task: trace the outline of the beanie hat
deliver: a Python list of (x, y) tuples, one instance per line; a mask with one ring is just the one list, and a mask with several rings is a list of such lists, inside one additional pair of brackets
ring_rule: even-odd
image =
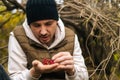
[(30, 25), (30, 23), (40, 20), (44, 20), (49, 19), (57, 20), (58, 22), (58, 13), (56, 4), (55, 0), (28, 0), (26, 6), (26, 14), (28, 25)]

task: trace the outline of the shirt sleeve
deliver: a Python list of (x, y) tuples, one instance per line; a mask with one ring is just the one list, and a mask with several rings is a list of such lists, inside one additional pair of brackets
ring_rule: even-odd
[(75, 40), (74, 45), (75, 43), (74, 47), (73, 56), (75, 71), (75, 74), (71, 76), (68, 76), (66, 73), (66, 79), (69, 80), (88, 80), (88, 72), (85, 64), (84, 59), (82, 55), (82, 52), (79, 44), (77, 35), (75, 35)]
[(26, 56), (19, 44), (14, 36), (13, 32), (10, 33), (10, 34), (8, 46), (8, 51), (9, 55), (8, 62), (8, 70), (11, 80), (37, 80), (39, 79), (35, 79), (31, 77), (30, 72), (27, 68), (27, 61)]

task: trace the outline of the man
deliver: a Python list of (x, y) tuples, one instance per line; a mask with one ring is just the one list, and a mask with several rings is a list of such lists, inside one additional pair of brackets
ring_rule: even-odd
[(88, 74), (81, 51), (78, 40), (77, 35), (71, 30), (65, 27), (64, 26), (61, 20), (59, 19), (55, 1), (53, 0), (28, 0), (27, 4), (26, 5), (26, 15), (27, 19), (25, 21), (22, 26), (19, 26), (14, 29), (10, 34), (9, 43), (9, 53), (8, 70), (10, 74), (11, 79), (14, 80), (88, 80)]

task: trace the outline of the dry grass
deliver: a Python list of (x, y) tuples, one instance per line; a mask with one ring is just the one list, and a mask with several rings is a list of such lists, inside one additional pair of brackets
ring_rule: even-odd
[(86, 65), (88, 68), (90, 80), (116, 80), (120, 79), (119, 76), (119, 72), (117, 71), (119, 67), (120, 57), (120, 46), (119, 48), (120, 42), (120, 27), (119, 20), (113, 12), (116, 10), (117, 11), (118, 11), (114, 6), (113, 9), (110, 9), (106, 6), (102, 6), (105, 8), (95, 7), (95, 8), (84, 2), (81, 2), (76, 0), (74, 1), (68, 1), (66, 2), (58, 8), (59, 10), (60, 16), (61, 18), (64, 22), (66, 26), (74, 30), (78, 36), (80, 41), (80, 45), (81, 45), (83, 51), (83, 55), (85, 58)]

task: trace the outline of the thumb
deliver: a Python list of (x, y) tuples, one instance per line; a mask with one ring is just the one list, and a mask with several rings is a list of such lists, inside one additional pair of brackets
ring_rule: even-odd
[(34, 60), (32, 63), (33, 67), (37, 67), (39, 63), (39, 61), (38, 60)]
[(30, 71), (32, 76), (37, 77), (39, 77), (41, 73), (40, 74), (39, 68), (40, 67), (38, 67), (40, 62), (38, 60), (34, 60), (32, 63), (32, 67), (33, 66)]
[(41, 68), (42, 63), (38, 60), (34, 60), (32, 63), (33, 68), (37, 74), (39, 73), (40, 75), (40, 72), (39, 72)]
[(34, 60), (32, 63), (33, 67), (36, 67), (38, 64), (38, 60)]

